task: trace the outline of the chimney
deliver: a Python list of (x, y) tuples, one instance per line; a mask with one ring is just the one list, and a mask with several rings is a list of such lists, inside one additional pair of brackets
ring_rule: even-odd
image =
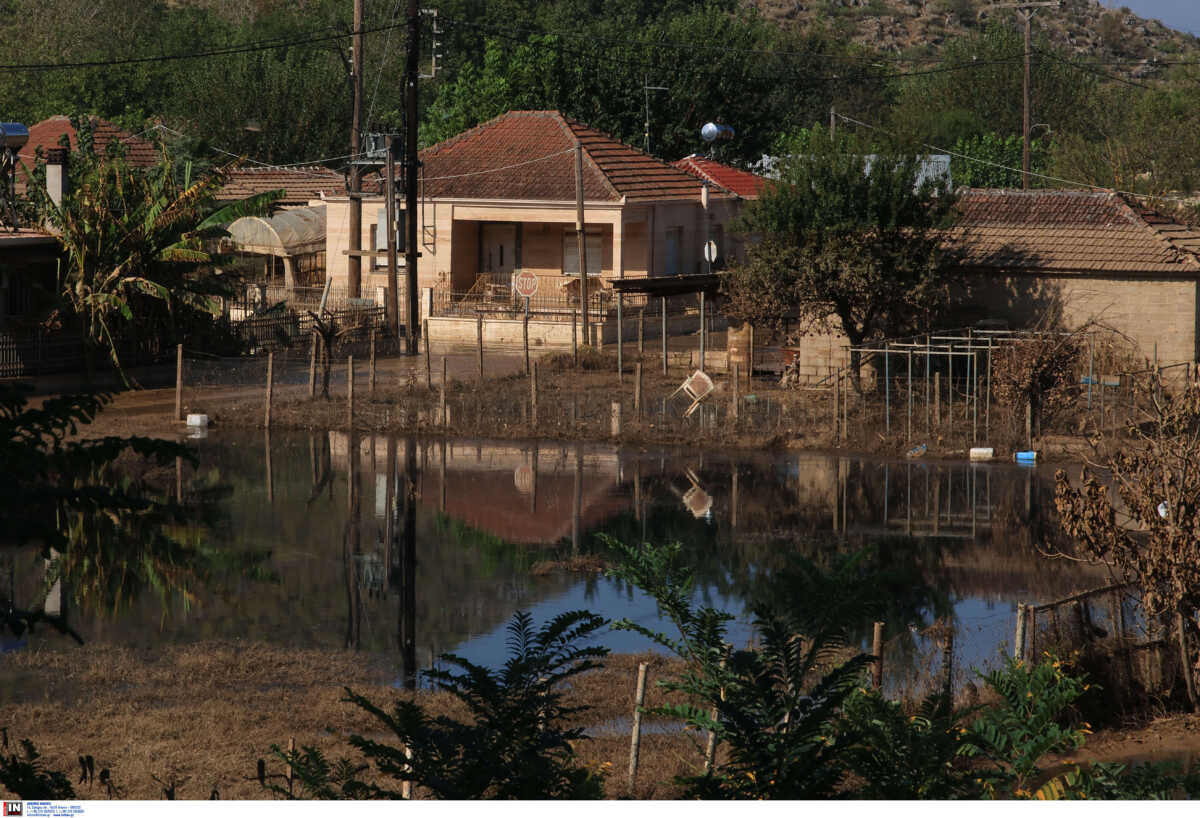
[(55, 148), (47, 150), (45, 168), (47, 193), (56, 206), (61, 206), (64, 196), (67, 191), (67, 178), (68, 152), (65, 148)]

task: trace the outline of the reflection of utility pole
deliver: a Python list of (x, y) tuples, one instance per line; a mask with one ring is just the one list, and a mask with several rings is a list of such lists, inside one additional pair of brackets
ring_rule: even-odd
[(400, 645), (404, 684), (407, 689), (415, 689), (417, 673), (415, 639), (416, 599), (415, 580), (416, 558), (416, 517), (417, 491), (416, 440), (410, 437), (405, 444), (405, 516), (402, 567), (401, 614)]
[(347, 458), (348, 462), (347, 531), (344, 553), (348, 598), (348, 613), (346, 647), (358, 648), (360, 644), (361, 606), (361, 592), (359, 578), (360, 549), (358, 471), (358, 441), (351, 431), (348, 435)]
[(645, 101), (644, 145), (644, 150), (647, 155), (651, 154), (650, 131), (650, 114), (649, 95), (650, 91), (666, 91), (670, 89), (666, 87), (648, 85), (648, 75), (644, 75), (644, 86), (643, 86)]
[(1023, 154), (1022, 167), (1023, 179), (1022, 186), (1025, 191), (1030, 188), (1030, 94), (1031, 72), (1031, 22), (1035, 9), (1041, 7), (1061, 7), (1061, 0), (1053, 0), (1049, 2), (1028, 2), (997, 4), (992, 8), (1014, 8), (1020, 12), (1025, 24), (1024, 39), (1023, 123)]
[(581, 528), (582, 498), (583, 466), (583, 454), (581, 444), (575, 443), (575, 472), (572, 514), (572, 556), (578, 556), (580, 552)]

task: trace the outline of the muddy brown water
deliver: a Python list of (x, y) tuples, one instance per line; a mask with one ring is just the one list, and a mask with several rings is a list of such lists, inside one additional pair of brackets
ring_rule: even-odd
[[(505, 660), (508, 621), (516, 610), (528, 610), (538, 624), (564, 611), (587, 609), (613, 620), (624, 618), (676, 636), (648, 596), (595, 570), (605, 552), (600, 533), (627, 541), (679, 541), (696, 577), (696, 600), (731, 612), (729, 642), (740, 647), (753, 639), (751, 607), (757, 598), (784, 604), (803, 603), (786, 577), (790, 561), (799, 555), (824, 565), (866, 546), (875, 549), (873, 560), (893, 575), (887, 609), (885, 664), (889, 690), (917, 694), (938, 676), (943, 650), (926, 630), (937, 618), (947, 617), (955, 629), (955, 679), (961, 684), (978, 669), (995, 666), (1013, 638), (1016, 604), (1046, 602), (1106, 581), (1075, 564), (1043, 559), (1032, 546), (1052, 525), (1052, 473), (1012, 465), (892, 460), (823, 454), (630, 449), (584, 444), (435, 440), (327, 433), (252, 433), (222, 428), (194, 441), (198, 462), (178, 474), (185, 501), (212, 491), (213, 518), (187, 535), (219, 555), (260, 553), (255, 571), (224, 568), (188, 585), (190, 600), (173, 587), (162, 602), (151, 586), (117, 610), (69, 583), (60, 589), (67, 618), (86, 642), (148, 647), (213, 639), (241, 639), (300, 648), (354, 648), (393, 663), (395, 684), (410, 684), (445, 651), (496, 667)], [(18, 607), (35, 607), (46, 593), (41, 557), (22, 551), (14, 560), (11, 580)], [(606, 628), (598, 640), (616, 652), (637, 652), (653, 646), (641, 635)], [(42, 629), (1, 646), (14, 651), (49, 644), (69, 651), (70, 642), (53, 631)], [(859, 645), (869, 649), (872, 616), (850, 624)], [(174, 493), (176, 475), (166, 474), (160, 482)]]

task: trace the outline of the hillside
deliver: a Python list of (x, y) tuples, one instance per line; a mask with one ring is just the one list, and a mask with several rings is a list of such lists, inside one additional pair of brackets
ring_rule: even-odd
[[(805, 25), (822, 21), (850, 40), (908, 58), (936, 58), (940, 46), (949, 39), (975, 28), (991, 19), (1018, 18), (1014, 9), (995, 9), (991, 0), (752, 0), (767, 17), (786, 25)], [(1157, 20), (1140, 18), (1125, 8), (1114, 10), (1102, 7), (1097, 0), (1065, 0), (1061, 8), (1039, 8), (1034, 17), (1034, 29), (1079, 56), (1104, 61), (1129, 62), (1124, 71), (1132, 77), (1150, 76), (1162, 70), (1161, 62), (1200, 56), (1200, 38), (1167, 27)]]

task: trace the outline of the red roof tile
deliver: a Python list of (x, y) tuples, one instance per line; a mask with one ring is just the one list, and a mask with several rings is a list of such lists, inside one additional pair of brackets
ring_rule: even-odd
[(233, 170), (225, 184), (217, 194), (217, 201), (235, 201), (273, 190), (285, 190), (283, 198), (276, 203), (285, 206), (305, 205), (311, 200), (346, 193), (345, 179), (342, 174), (320, 166), (308, 166), (295, 168), (253, 167)]
[(959, 220), (950, 232), (949, 246), (962, 254), (960, 266), (982, 268), (1073, 273), (1175, 274), (1194, 277), (1200, 274), (1200, 234), (1112, 192), (1064, 190), (1032, 191), (960, 189), (957, 205)]
[(584, 159), (583, 176), (584, 198), (591, 201), (690, 199), (700, 196), (700, 185), (694, 177), (586, 125), (565, 117), (557, 111), (513, 111), (491, 120), (421, 152), (426, 196), (442, 198), (463, 198), (568, 201), (575, 200), (574, 161), (573, 150), (577, 141), (583, 146)]
[(672, 163), (672, 165), (699, 178), (706, 180), (730, 193), (743, 198), (757, 198), (761, 192), (767, 181), (764, 177), (694, 154)]

